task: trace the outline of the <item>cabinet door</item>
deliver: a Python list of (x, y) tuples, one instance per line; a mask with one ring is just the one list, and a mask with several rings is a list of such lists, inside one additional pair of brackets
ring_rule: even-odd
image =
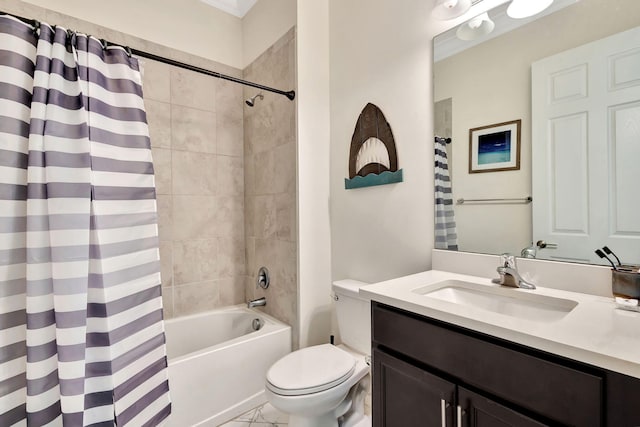
[[(514, 406), (523, 408), (530, 413), (539, 414), (561, 425), (587, 427), (601, 427), (604, 409), (602, 405), (604, 380), (601, 372), (589, 372), (563, 364), (561, 360), (553, 361), (541, 358), (539, 353), (531, 353), (504, 346), (495, 340), (489, 341), (484, 335), (476, 334), (434, 320), (409, 314), (372, 302), (373, 315), (372, 336), (374, 345), (391, 349), (453, 378), (460, 384), (468, 384), (470, 389), (480, 390), (490, 396), (496, 396), (499, 400), (512, 402)], [(610, 423), (610, 427), (622, 427)]]
[(513, 410), (482, 396), (472, 392), (462, 387), (458, 387), (458, 398), (457, 417), (461, 417), (461, 422), (457, 425), (468, 427), (542, 427), (547, 425), (538, 422)]
[(454, 401), (455, 385), (406, 362), (400, 360), (374, 348), (373, 358), (373, 427), (453, 427), (454, 413)]

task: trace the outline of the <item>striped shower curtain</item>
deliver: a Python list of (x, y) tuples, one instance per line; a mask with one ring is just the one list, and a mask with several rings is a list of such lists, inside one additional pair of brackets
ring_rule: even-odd
[(458, 250), (456, 229), (456, 225), (454, 216), (451, 181), (448, 168), (447, 147), (447, 143), (445, 138), (435, 137), (435, 249), (441, 249)]
[(99, 40), (44, 24), (38, 30), (12, 17), (0, 15), (0, 426), (91, 426), (156, 425), (170, 413), (161, 293), (154, 177), (138, 62), (119, 47), (104, 49)]

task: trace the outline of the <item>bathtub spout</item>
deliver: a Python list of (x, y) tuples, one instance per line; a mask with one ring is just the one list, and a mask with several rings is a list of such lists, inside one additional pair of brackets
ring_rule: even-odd
[(259, 306), (266, 306), (266, 299), (267, 298), (263, 297), (261, 298), (260, 298), (253, 300), (247, 302), (247, 307), (250, 308), (256, 307)]

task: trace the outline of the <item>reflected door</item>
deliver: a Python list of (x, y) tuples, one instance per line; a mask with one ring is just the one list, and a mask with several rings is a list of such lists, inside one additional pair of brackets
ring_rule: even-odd
[(602, 263), (593, 250), (606, 245), (616, 252), (623, 262), (640, 263), (640, 191), (637, 184), (640, 180), (640, 27), (534, 62), (532, 66), (532, 151), (533, 241), (543, 240), (558, 247), (541, 249), (540, 258), (577, 262)]

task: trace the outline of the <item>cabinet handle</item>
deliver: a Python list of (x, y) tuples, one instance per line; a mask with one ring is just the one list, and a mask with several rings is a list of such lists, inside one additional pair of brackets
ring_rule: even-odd
[(457, 427), (462, 427), (462, 417), (464, 412), (461, 406), (459, 405), (457, 405)]
[(441, 426), (443, 427), (447, 427), (446, 424), (446, 410), (447, 402), (443, 399), (441, 399)]

